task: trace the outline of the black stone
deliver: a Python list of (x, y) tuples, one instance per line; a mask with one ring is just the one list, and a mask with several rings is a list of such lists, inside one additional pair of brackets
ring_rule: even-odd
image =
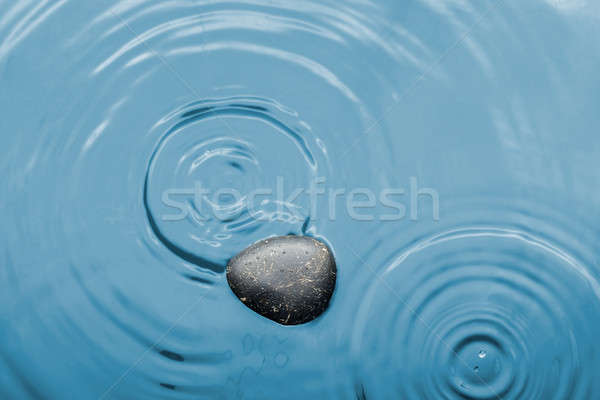
[(330, 249), (323, 243), (313, 238), (302, 236), (282, 236), (263, 240), (255, 243), (244, 250), (230, 260), (226, 269), (227, 280), (233, 292), (248, 307), (259, 314), (283, 325), (294, 325), (309, 322), (326, 310), (334, 290), (336, 278), (336, 264)]

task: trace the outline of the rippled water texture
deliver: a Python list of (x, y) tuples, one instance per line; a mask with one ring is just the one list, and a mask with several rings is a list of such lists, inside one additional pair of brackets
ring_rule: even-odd
[[(600, 399), (600, 168), (600, 79), (600, 3), (592, 0), (335, 0), (12, 1), (0, 0), (0, 283), (0, 397), (8, 399), (542, 399)], [(255, 241), (272, 235), (307, 234), (326, 241), (337, 257), (338, 280), (331, 306), (321, 317), (303, 326), (283, 327), (250, 311), (232, 294), (223, 275), (226, 260)], [(329, 199), (321, 196), (314, 206), (273, 198), (258, 202), (258, 213), (249, 213), (249, 197), (202, 208), (184, 192), (198, 185), (211, 190), (227, 187), (246, 193), (257, 188), (304, 187), (319, 179), (326, 188), (404, 188), (407, 217), (397, 221), (351, 219), (341, 203), (335, 218), (328, 218)], [(408, 191), (412, 181), (439, 194), (439, 221), (425, 195), (410, 211)], [(176, 210), (161, 197), (170, 190), (186, 199), (186, 218), (171, 220), (162, 217)]]

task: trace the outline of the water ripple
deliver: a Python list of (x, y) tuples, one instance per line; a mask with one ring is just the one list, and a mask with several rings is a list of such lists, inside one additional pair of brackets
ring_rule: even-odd
[[(310, 223), (310, 206), (293, 213), (300, 205), (293, 203), (280, 207), (273, 195), (257, 203), (251, 192), (262, 189), (266, 190), (275, 186), (286, 178), (296, 181), (304, 175), (304, 188), (318, 174), (320, 162), (324, 162), (325, 155), (314, 153), (319, 150), (309, 132), (300, 131), (301, 124), (294, 113), (271, 101), (258, 98), (235, 97), (223, 99), (194, 102), (162, 119), (153, 129), (168, 127), (149, 160), (145, 179), (143, 201), (149, 224), (153, 232), (168, 249), (186, 261), (203, 268), (221, 272), (230, 257), (260, 238), (277, 231), (276, 225), (280, 225), (279, 235), (291, 233), (300, 234)], [(277, 159), (286, 160), (286, 165), (271, 166), (274, 156), (263, 143), (279, 142)], [(228, 202), (219, 202), (218, 193), (232, 197)], [(180, 203), (175, 201), (176, 194), (182, 198)], [(173, 208), (180, 210), (174, 214)]]
[[(597, 2), (578, 0), (469, 1), (325, 0), (122, 0), (110, 2), (0, 0), (0, 214), (4, 220), (0, 228), (0, 398), (57, 398), (390, 399), (598, 399), (599, 238), (597, 109), (598, 91), (593, 79), (600, 64)], [(333, 249), (339, 270), (336, 292), (325, 316), (306, 325), (284, 329), (243, 307), (227, 286), (222, 269), (230, 257), (257, 239), (290, 233), (316, 235)], [(399, 199), (407, 209), (406, 219), (362, 221), (350, 216), (346, 201), (352, 190), (406, 189), (412, 179), (440, 194), (440, 221), (433, 220), (426, 196), (417, 195), (415, 211), (408, 190)], [(327, 195), (290, 201), (288, 196), (317, 182)], [(282, 191), (284, 196), (250, 196), (256, 190)], [(391, 209), (378, 204), (372, 211), (386, 216)]]
[[(498, 225), (468, 226), (456, 221), (459, 226), (425, 238), (403, 249), (372, 282), (362, 301), (353, 330), (352, 351), (360, 362), (359, 373), (368, 393), (381, 398), (390, 390), (407, 399), (436, 398), (503, 399), (535, 398), (554, 399), (582, 398), (597, 389), (593, 375), (596, 353), (592, 339), (600, 333), (599, 327), (589, 322), (600, 310), (600, 288), (598, 278), (587, 263), (551, 241), (515, 227)], [(394, 381), (394, 376), (400, 377), (396, 386), (383, 389), (384, 384)], [(374, 375), (370, 372), (376, 365), (385, 372)], [(471, 208), (471, 214), (476, 215), (478, 209)], [(487, 216), (494, 215), (488, 207)], [(505, 222), (510, 214), (503, 214)], [(546, 216), (545, 224), (552, 220)]]

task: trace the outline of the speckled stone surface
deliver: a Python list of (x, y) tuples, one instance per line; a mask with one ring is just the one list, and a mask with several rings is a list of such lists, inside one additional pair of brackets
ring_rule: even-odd
[(248, 247), (230, 260), (226, 270), (228, 283), (235, 295), (248, 307), (263, 316), (283, 325), (294, 325), (309, 322), (326, 310), (335, 287), (336, 275), (336, 265), (331, 251), (325, 244), (313, 238), (301, 236), (283, 236), (262, 240)]

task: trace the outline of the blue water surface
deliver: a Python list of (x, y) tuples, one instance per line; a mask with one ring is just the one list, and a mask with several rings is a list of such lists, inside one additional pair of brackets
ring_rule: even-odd
[[(0, 0), (0, 399), (600, 399), (600, 2), (593, 0), (188, 0), (150, 1)], [(281, 326), (247, 309), (229, 289), (223, 270), (228, 259), (258, 239), (285, 234), (310, 235), (325, 241), (335, 253), (338, 271), (336, 290), (328, 310), (316, 320), (300, 326)], [(346, 196), (286, 199), (294, 189), (312, 187), (361, 192), (365, 203), (358, 215), (347, 212)], [(286, 198), (263, 197), (252, 205), (247, 193), (260, 189), (285, 190)], [(197, 189), (229, 189), (219, 201), (195, 197)], [(396, 207), (367, 198), (393, 188)]]

